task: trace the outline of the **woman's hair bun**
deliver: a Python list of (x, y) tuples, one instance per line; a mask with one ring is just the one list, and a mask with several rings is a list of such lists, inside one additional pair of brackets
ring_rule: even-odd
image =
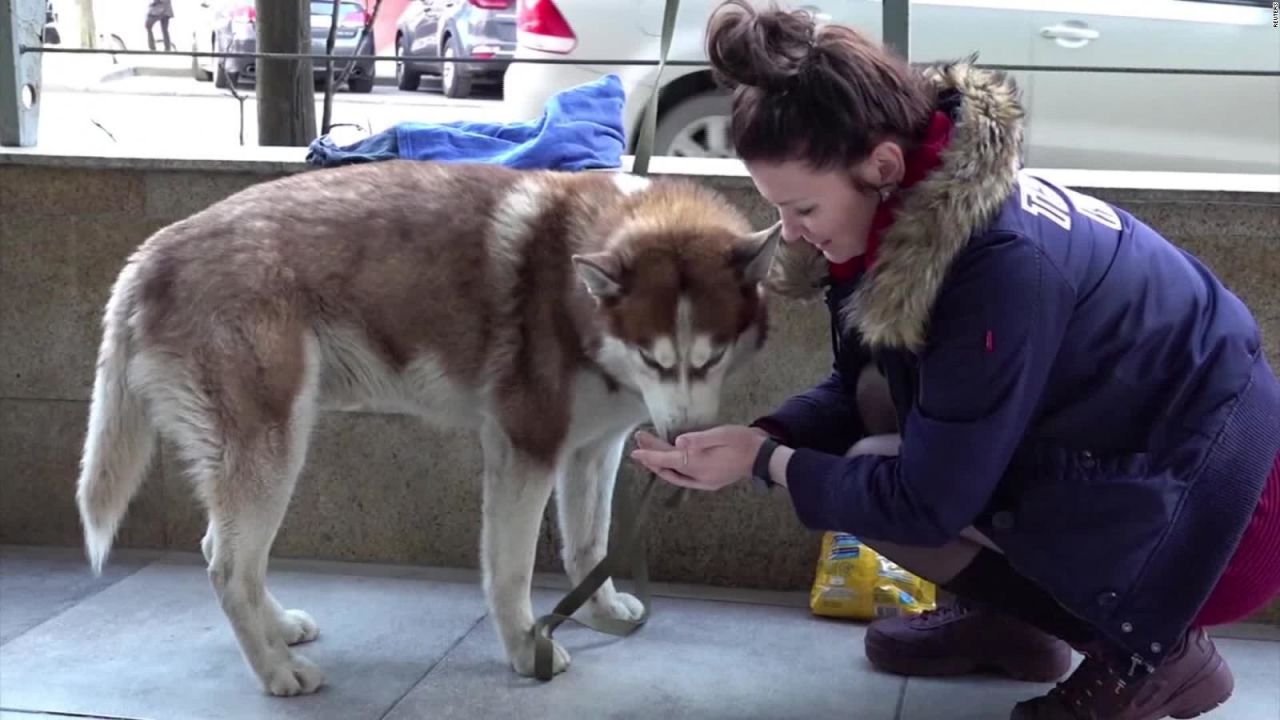
[(707, 25), (707, 55), (718, 81), (728, 87), (745, 86), (756, 87), (768, 92), (781, 92), (793, 86), (801, 76), (814, 51), (816, 28), (813, 18), (804, 11), (781, 12), (775, 11), (760, 13), (748, 0), (727, 0), (716, 9)]

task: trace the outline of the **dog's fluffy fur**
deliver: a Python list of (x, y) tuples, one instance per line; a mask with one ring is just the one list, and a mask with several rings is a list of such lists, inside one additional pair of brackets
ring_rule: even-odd
[[(540, 519), (554, 485), (564, 539), (563, 558), (569, 578), (577, 583), (605, 555), (614, 479), (628, 435), (647, 420), (667, 435), (714, 421), (722, 380), (763, 344), (766, 325), (762, 283), (777, 244), (775, 227), (758, 233), (720, 196), (695, 183), (609, 174), (517, 171), (494, 166), (393, 161), (305, 173), (254, 186), (156, 233), (139, 248), (120, 273), (107, 303), (77, 497), (90, 561), (100, 571), (121, 518), (143, 479), (157, 433), (175, 445), (210, 516), (202, 546), (212, 583), (249, 665), (272, 695), (308, 694), (323, 684), (320, 670), (288, 646), (316, 638), (318, 626), (306, 612), (283, 609), (264, 586), (269, 551), (301, 469), (317, 411), (332, 407), (408, 413), (477, 430), (484, 451), (482, 574), (493, 621), (516, 672), (533, 670), (531, 576)], [(640, 603), (606, 583), (590, 600), (593, 612), (631, 620), (641, 611)], [(554, 669), (565, 669), (569, 656), (557, 645)]]

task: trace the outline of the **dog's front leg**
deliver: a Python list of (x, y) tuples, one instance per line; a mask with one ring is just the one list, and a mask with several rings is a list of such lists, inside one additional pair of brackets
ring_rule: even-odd
[[(577, 449), (572, 453), (558, 479), (557, 502), (558, 520), (563, 538), (562, 557), (566, 572), (575, 586), (606, 556), (611, 522), (611, 508), (616, 478), (627, 439), (627, 433), (602, 439)], [(607, 579), (591, 598), (591, 611), (596, 615), (627, 621), (638, 620), (643, 612), (643, 604), (631, 594), (617, 592), (612, 579)]]
[[(535, 460), (515, 449), (506, 434), (500, 428), (492, 427), (481, 432), (484, 458), (482, 557), (484, 586), (492, 620), (502, 640), (507, 656), (517, 673), (528, 676), (534, 675), (535, 650), (533, 628), (535, 620), (531, 602), (531, 584), (541, 521), (554, 483), (555, 467)], [(560, 673), (569, 666), (569, 653), (554, 641), (553, 673)]]

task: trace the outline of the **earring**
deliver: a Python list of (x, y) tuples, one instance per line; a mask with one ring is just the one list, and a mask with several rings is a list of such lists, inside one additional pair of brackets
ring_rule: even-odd
[(879, 197), (881, 202), (886, 202), (892, 195), (894, 191), (894, 187), (891, 185), (886, 185), (878, 188)]

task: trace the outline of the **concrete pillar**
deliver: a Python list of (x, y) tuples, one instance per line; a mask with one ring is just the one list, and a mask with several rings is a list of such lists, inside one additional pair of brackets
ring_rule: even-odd
[(22, 46), (37, 47), (42, 46), (45, 21), (45, 0), (0, 0), (0, 146), (34, 146), (37, 140), (38, 116), (42, 90), (41, 77), (41, 54), (37, 52), (19, 53)]
[(884, 44), (905, 59), (910, 60), (909, 25), (909, 0), (882, 0), (882, 36)]

